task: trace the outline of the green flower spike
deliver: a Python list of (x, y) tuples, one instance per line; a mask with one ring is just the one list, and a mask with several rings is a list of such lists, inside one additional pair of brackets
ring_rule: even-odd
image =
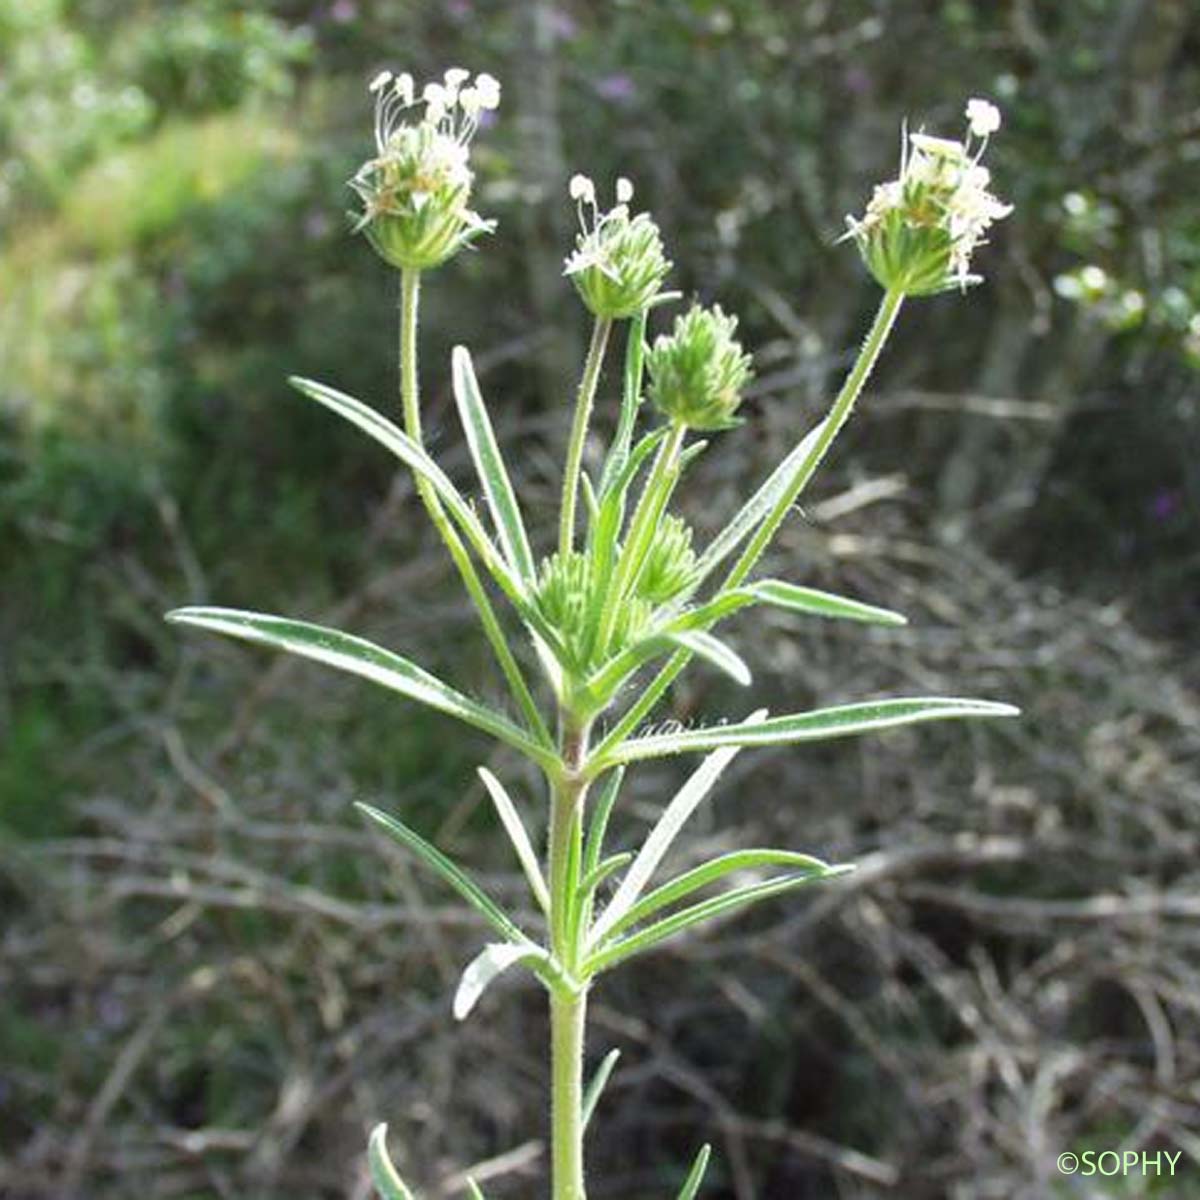
[(665, 255), (658, 227), (648, 214), (640, 213), (631, 217), (628, 205), (634, 195), (630, 180), (619, 178), (616, 187), (617, 204), (608, 212), (600, 213), (596, 201), (594, 184), (589, 178), (577, 174), (570, 181), (569, 194), (577, 203), (581, 231), (577, 238), (576, 250), (565, 262), (564, 274), (571, 277), (587, 308), (598, 318), (623, 319), (632, 317), (649, 306), (659, 294), (662, 282), (672, 265)]
[[(469, 73), (459, 67), (446, 71), (443, 82), (426, 85), (419, 100), (415, 98), (412, 75), (381, 72), (370, 86), (376, 97), (375, 132), (377, 156), (363, 165), (349, 183), (364, 205), (356, 225), (384, 260), (400, 269), (422, 270), (437, 267), (495, 225), (470, 209), (473, 174), (469, 165), (469, 146), (483, 113), (498, 107), (501, 87), (491, 75), (481, 74), (471, 84)], [(417, 121), (405, 119), (411, 109), (424, 105), (424, 115)]]
[(687, 313), (677, 318), (670, 336), (659, 336), (645, 358), (650, 380), (648, 395), (658, 410), (669, 419), (698, 431), (713, 431), (731, 428), (739, 423), (734, 415), (741, 402), (741, 391), (752, 376), (751, 359), (734, 336), (738, 324), (737, 317), (724, 314), (719, 305), (707, 310), (695, 304)]

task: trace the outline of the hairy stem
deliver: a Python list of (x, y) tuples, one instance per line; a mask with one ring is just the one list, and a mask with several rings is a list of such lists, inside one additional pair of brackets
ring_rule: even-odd
[[(435, 527), (445, 543), (479, 615), (485, 633), (513, 694), (535, 736), (547, 746), (552, 745), (551, 737), (497, 618), (494, 610), (467, 550), (431, 486), (421, 477), (416, 478), (417, 489)], [(405, 268), (402, 273), (400, 344), (401, 401), (406, 432), (419, 445), (423, 444), (422, 435), (417, 358), (417, 337), (420, 271)]]
[(601, 367), (612, 323), (611, 318), (597, 317), (579, 387), (576, 407), (568, 445), (561, 506), (559, 549), (563, 557), (571, 551), (574, 539), (577, 498), (583, 452)]
[(587, 990), (573, 979), (583, 947), (575, 900), (582, 855), (582, 818), (587, 785), (579, 773), (587, 753), (588, 731), (565, 722), (562, 743), (563, 773), (552, 782), (548, 872), (551, 896), (551, 941), (554, 954), (563, 968), (564, 980), (552, 988), (550, 999), (552, 1083), (551, 1121), (553, 1200), (585, 1200), (583, 1164), (583, 1064)]
[[(721, 590), (731, 589), (743, 582), (769, 544), (795, 502), (819, 466), (850, 415), (894, 325), (904, 298), (903, 293), (889, 289), (885, 294), (857, 357), (832, 405), (821, 434), (797, 468), (785, 492), (757, 530), (725, 581)], [(596, 759), (622, 743), (650, 713), (692, 657), (690, 650), (679, 650), (672, 655), (639, 698), (629, 708), (596, 750)]]

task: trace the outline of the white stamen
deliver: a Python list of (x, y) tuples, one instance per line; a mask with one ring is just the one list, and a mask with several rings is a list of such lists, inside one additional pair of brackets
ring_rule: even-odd
[(632, 199), (634, 191), (631, 181), (627, 178), (623, 177), (619, 177), (616, 183), (616, 198), (619, 204), (626, 204)]
[(500, 105), (501, 85), (495, 77), (487, 73), (481, 73), (476, 77), (475, 86), (479, 99), (480, 108), (486, 110), (494, 110)]
[(997, 131), (1001, 125), (1001, 114), (999, 109), (993, 104), (985, 99), (979, 98), (972, 98), (968, 103), (965, 111), (971, 133), (977, 137), (986, 138)]
[(592, 180), (586, 176), (578, 173), (573, 175), (569, 183), (569, 195), (573, 200), (594, 205), (595, 201), (595, 188)]
[(388, 70), (383, 70), (376, 75), (369, 85), (369, 91), (372, 93), (377, 93), (389, 83), (393, 77), (392, 72)]

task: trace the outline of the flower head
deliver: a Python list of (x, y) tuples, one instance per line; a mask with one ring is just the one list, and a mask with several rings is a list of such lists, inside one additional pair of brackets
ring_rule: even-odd
[(469, 147), (484, 114), (498, 107), (501, 86), (490, 74), (479, 74), (472, 83), (470, 73), (462, 68), (449, 68), (441, 81), (425, 84), (418, 98), (412, 75), (382, 71), (368, 87), (375, 96), (375, 157), (366, 162), (349, 182), (364, 205), (356, 226), (386, 261), (399, 268), (426, 269), (441, 264), (479, 235), (495, 228), (469, 207), (473, 178), (469, 163)]
[(980, 281), (970, 271), (971, 257), (993, 222), (1007, 216), (1013, 209), (990, 193), (990, 173), (980, 162), (989, 137), (1000, 125), (1000, 111), (987, 100), (971, 99), (966, 108), (968, 132), (962, 141), (915, 132), (906, 138), (899, 177), (876, 187), (863, 218), (847, 217), (848, 236), (856, 241), (868, 268), (881, 285), (913, 296), (930, 294)]
[(576, 202), (580, 225), (575, 252), (566, 259), (564, 273), (571, 278), (589, 310), (597, 316), (615, 319), (631, 317), (648, 306), (655, 298), (671, 265), (665, 256), (658, 227), (647, 213), (640, 213), (631, 217), (629, 207), (634, 191), (632, 183), (623, 177), (617, 180), (615, 191), (616, 205), (604, 213), (598, 208), (594, 183), (586, 176), (576, 174), (569, 182), (569, 195)]
[(734, 415), (741, 402), (741, 391), (752, 376), (751, 359), (734, 336), (738, 322), (735, 316), (724, 314), (719, 306), (708, 309), (695, 305), (686, 313), (677, 317), (671, 335), (658, 337), (645, 358), (650, 381), (648, 391), (649, 398), (663, 415), (697, 431), (712, 431), (730, 428), (738, 423)]

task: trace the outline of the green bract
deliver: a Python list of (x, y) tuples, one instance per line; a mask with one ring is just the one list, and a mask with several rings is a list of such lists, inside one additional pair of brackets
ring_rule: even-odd
[(734, 415), (741, 402), (741, 391), (752, 376), (751, 359), (734, 336), (738, 323), (737, 318), (724, 313), (718, 305), (710, 309), (693, 306), (687, 313), (677, 318), (671, 336), (659, 336), (647, 356), (647, 369), (650, 377), (649, 396), (656, 408), (669, 419), (698, 431), (716, 431), (731, 428), (737, 424)]
[[(466, 497), (423, 445), (416, 333), (421, 277), (487, 226), (468, 209), (472, 179), (466, 152), (479, 113), (499, 102), (499, 84), (455, 67), (421, 93), (422, 120), (401, 119), (417, 102), (411, 76), (377, 78), (376, 156), (353, 180), (365, 206), (360, 225), (386, 260), (400, 269), (400, 423), (332, 387), (297, 378), (298, 391), (356, 427), (412, 474), (420, 501), (447, 549), (510, 693), (510, 705), (485, 703), (401, 654), (350, 633), (285, 617), (205, 606), (173, 611), (173, 622), (291, 653), (376, 684), (497, 741), (540, 773), (547, 795), (548, 848), (540, 857), (526, 816), (529, 801), (484, 767), (478, 772), (534, 903), (509, 913), (472, 874), (398, 816), (364, 803), (357, 806), (372, 828), (414, 857), (471, 908), (488, 930), (453, 995), (452, 1014), (464, 1020), (493, 983), (525, 971), (549, 992), (552, 1095), (551, 1162), (554, 1200), (586, 1200), (582, 1137), (617, 1059), (609, 1052), (583, 1089), (588, 988), (599, 975), (704, 923), (845, 872), (792, 848), (738, 849), (661, 876), (670, 849), (741, 750), (852, 736), (935, 720), (1014, 715), (1010, 705), (941, 696), (873, 699), (775, 715), (739, 702), (732, 718), (708, 718), (689, 728), (642, 729), (679, 674), (696, 658), (746, 687), (752, 671), (724, 636), (723, 625), (761, 604), (799, 617), (896, 627), (905, 619), (890, 609), (784, 580), (755, 577), (759, 562), (850, 416), (907, 296), (963, 281), (967, 256), (997, 208), (965, 150), (918, 142), (900, 180), (850, 230), (885, 293), (858, 356), (827, 414), (802, 437), (699, 553), (690, 528), (671, 506), (704, 441), (687, 443), (690, 432), (730, 428), (750, 373), (750, 358), (735, 337), (737, 321), (717, 308), (693, 307), (647, 350), (647, 323), (668, 266), (657, 228), (647, 214), (629, 217), (630, 183), (619, 180), (616, 208), (600, 216), (590, 181), (579, 175), (570, 184), (585, 228), (567, 271), (596, 319), (571, 422), (555, 548), (536, 549), (547, 520), (531, 523), (502, 451), (468, 349), (455, 347), (449, 373), (466, 448), (478, 477), (477, 504)], [(627, 768), (642, 761), (704, 755), (633, 848), (611, 853), (606, 844)], [(585, 447), (614, 320), (628, 317), (621, 398), (607, 450), (593, 475), (584, 472)], [(416, 1200), (391, 1161), (382, 1123), (368, 1144), (371, 1178), (382, 1200)], [(709, 1159), (706, 1145), (680, 1183), (676, 1200), (695, 1200)], [(992, 105), (976, 99), (968, 113), (973, 133), (985, 138), (1000, 121)], [(646, 395), (667, 422), (638, 436)]]

